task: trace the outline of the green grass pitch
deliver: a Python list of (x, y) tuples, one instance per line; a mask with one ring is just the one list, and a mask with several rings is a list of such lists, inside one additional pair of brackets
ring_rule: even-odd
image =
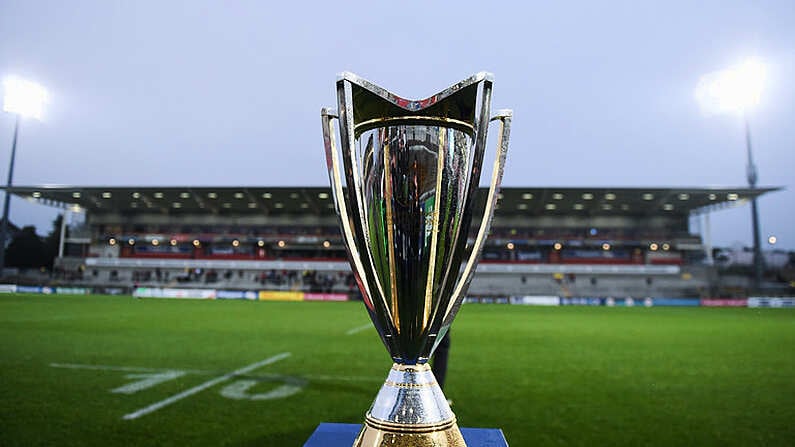
[[(360, 423), (392, 364), (359, 303), (295, 303), (134, 299), (129, 297), (0, 295), (0, 446), (301, 446), (320, 421)], [(705, 446), (792, 445), (795, 438), (795, 313), (791, 310), (682, 308), (543, 308), (501, 305), (465, 305), (454, 325), (446, 394), (451, 398), (461, 426), (502, 428), (511, 446), (594, 445)]]

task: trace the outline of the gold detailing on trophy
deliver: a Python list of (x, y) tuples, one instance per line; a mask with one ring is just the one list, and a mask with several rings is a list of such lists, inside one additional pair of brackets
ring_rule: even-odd
[(390, 369), (400, 372), (420, 372), (429, 371), (432, 369), (428, 363), (408, 365), (407, 364), (393, 363), (392, 368)]
[(355, 442), (353, 447), (466, 447), (465, 443), (456, 422), (455, 418), (436, 424), (418, 424), (412, 425), (394, 424), (367, 417), (364, 425)]
[(394, 243), (393, 210), (393, 198), (391, 168), (391, 156), (389, 142), (383, 145), (384, 172), (385, 192), (386, 223), (387, 229), (389, 265), (391, 299), (392, 319), (397, 333), (400, 333), (400, 316), (398, 312), (398, 301), (395, 256)]
[[(351, 259), (360, 277), (364, 277), (364, 267), (361, 261), (361, 257), (354, 242), (354, 237), (347, 211), (347, 204), (343, 193), (342, 182), (339, 170), (339, 159), (336, 142), (336, 134), (331, 115), (323, 115), (324, 132), (329, 137), (326, 148), (328, 160), (331, 165), (329, 168), (331, 175), (333, 192), (337, 206), (337, 210), (341, 217), (344, 238), (347, 246), (351, 252)], [(372, 294), (370, 291), (367, 281), (362, 280), (361, 283), (368, 298), (372, 299)]]
[(442, 200), (441, 194), (442, 186), (442, 180), (446, 153), (445, 151), (447, 140), (445, 131), (439, 131), (439, 143), (437, 155), (437, 166), (434, 205), (433, 204), (432, 216), (431, 241), (426, 285), (425, 290), (424, 305), (422, 311), (422, 331), (426, 330), (432, 309), (433, 290), (436, 268), (439, 225), (439, 220), (440, 214), (438, 210)]
[(384, 383), (386, 386), (398, 388), (408, 388), (406, 389), (414, 388), (418, 388), (431, 387), (437, 384), (436, 380), (432, 382), (418, 383), (413, 383), (395, 382), (387, 380)]
[(392, 382), (388, 380), (384, 382), (384, 385), (395, 388), (427, 388), (436, 385), (436, 382), (415, 383)]

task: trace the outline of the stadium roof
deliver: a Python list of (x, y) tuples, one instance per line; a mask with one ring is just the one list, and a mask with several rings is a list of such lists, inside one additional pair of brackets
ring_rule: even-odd
[[(80, 208), (92, 213), (119, 212), (123, 213), (212, 214), (257, 214), (280, 215), (303, 214), (329, 215), (335, 213), (329, 187), (173, 187), (109, 187), (55, 186), (14, 186), (8, 190), (16, 196), (47, 205), (66, 208)], [(698, 188), (594, 187), (510, 187), (501, 189), (501, 198), (497, 214), (517, 216), (560, 215), (609, 216), (621, 215), (632, 216), (662, 214), (684, 215), (737, 205), (769, 192), (780, 190), (780, 187), (749, 188)], [(479, 194), (484, 198), (487, 190), (481, 187)]]

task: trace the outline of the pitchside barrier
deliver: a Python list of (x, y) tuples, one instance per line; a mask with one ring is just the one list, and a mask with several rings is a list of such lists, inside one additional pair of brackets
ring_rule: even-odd
[(518, 305), (545, 306), (596, 306), (619, 307), (748, 307), (790, 308), (795, 307), (795, 298), (789, 297), (752, 297), (747, 299), (733, 298), (697, 298), (645, 297), (569, 297), (547, 296), (515, 296), (507, 298), (493, 297), (467, 297), (465, 302), (472, 303), (508, 303)]
[[(795, 297), (751, 297), (747, 299), (733, 298), (680, 298), (658, 297), (572, 297), (546, 296), (506, 296), (474, 297), (470, 296), (464, 300), (468, 303), (503, 304), (542, 306), (596, 306), (619, 307), (655, 307), (660, 306), (697, 307), (795, 308)], [(352, 298), (347, 294), (339, 293), (314, 293), (295, 291), (267, 291), (173, 288), (160, 288), (138, 287), (133, 289), (132, 295), (138, 298), (160, 298), (183, 299), (275, 301), (347, 301)], [(34, 286), (10, 284), (0, 284), (0, 293), (22, 293), (50, 295), (55, 294), (81, 295), (94, 294), (124, 295), (130, 293), (129, 289), (117, 288), (94, 288)]]
[[(241, 290), (200, 289), (190, 288), (165, 288), (137, 287), (132, 290), (132, 296), (139, 298), (192, 299), (219, 300), (286, 301), (349, 301), (349, 295), (342, 293), (315, 293), (292, 291), (263, 291)], [(10, 284), (0, 284), (0, 293), (21, 293), (50, 295), (55, 294), (82, 295), (97, 294), (119, 295), (130, 294), (130, 290), (122, 288), (93, 288), (33, 286)]]
[(789, 297), (784, 298), (780, 297), (748, 297), (748, 307), (753, 308), (758, 308), (762, 307), (771, 308), (791, 308), (795, 307), (795, 298)]
[(248, 300), (271, 301), (348, 301), (348, 295), (336, 293), (308, 293), (297, 291), (252, 291), (230, 290), (200, 289), (152, 288), (146, 288), (138, 287), (133, 292), (133, 296), (140, 298), (168, 298), (224, 300), (230, 299), (235, 300), (241, 299)]

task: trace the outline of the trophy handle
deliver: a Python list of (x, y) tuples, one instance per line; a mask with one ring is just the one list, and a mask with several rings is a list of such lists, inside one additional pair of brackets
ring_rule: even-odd
[(512, 116), (512, 110), (505, 109), (497, 111), (495, 115), (491, 117), (489, 121), (500, 120), (500, 130), (497, 143), (497, 152), (493, 167), (491, 181), (483, 215), (468, 261), (454, 290), (445, 313), (445, 320), (449, 318), (454, 307), (460, 304), (460, 299), (463, 292), (467, 290), (470, 284), (486, 239), (489, 233), (503, 175), (509, 141)]
[(343, 190), (342, 179), (340, 172), (339, 152), (336, 142), (336, 133), (331, 119), (339, 119), (337, 112), (331, 109), (323, 108), (321, 112), (322, 126), (328, 172), (334, 201), (337, 213), (340, 218), (346, 248), (349, 252), (349, 259), (353, 261), (354, 275), (363, 294), (364, 301), (370, 311), (374, 310), (371, 298), (371, 294), (367, 283), (361, 279), (364, 275), (364, 267), (354, 241), (354, 236), (347, 210), (348, 206)]

